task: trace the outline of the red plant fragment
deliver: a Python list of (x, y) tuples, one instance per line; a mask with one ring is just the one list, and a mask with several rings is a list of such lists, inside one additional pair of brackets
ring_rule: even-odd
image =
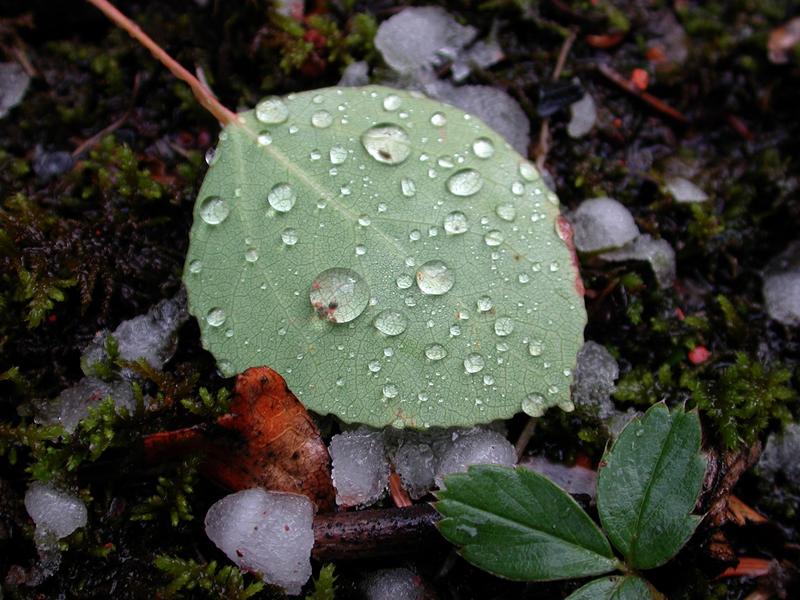
[(306, 410), (288, 388), (283, 378), (276, 372), (266, 367), (250, 368), (238, 376), (230, 413), (219, 418), (214, 428), (195, 427), (169, 432), (160, 432), (146, 437), (144, 441), (146, 455), (153, 461), (170, 454), (181, 454), (191, 451), (199, 451), (205, 454), (201, 469), (212, 480), (224, 488), (235, 491), (259, 486), (271, 490), (303, 494), (315, 502), (320, 511), (332, 510), (334, 503), (334, 491), (330, 475), (330, 457), (318, 429)]
[(736, 566), (730, 567), (717, 576), (718, 579), (737, 577), (758, 577), (770, 574), (772, 561), (764, 559), (747, 557), (741, 557), (738, 561)]
[(703, 345), (699, 345), (694, 348), (688, 352), (688, 357), (691, 363), (697, 365), (705, 363), (711, 356), (711, 352)]
[(632, 72), (630, 77), (631, 81), (635, 87), (641, 91), (646, 90), (649, 84), (649, 75), (647, 71), (643, 69), (639, 68), (635, 68)]
[(403, 508), (412, 506), (412, 500), (403, 486), (399, 476), (393, 469), (389, 478), (389, 487), (390, 495), (396, 507)]
[(589, 46), (600, 49), (607, 49), (618, 45), (624, 38), (624, 33), (613, 33), (611, 34), (600, 34), (602, 35), (590, 34), (585, 36), (585, 41)]

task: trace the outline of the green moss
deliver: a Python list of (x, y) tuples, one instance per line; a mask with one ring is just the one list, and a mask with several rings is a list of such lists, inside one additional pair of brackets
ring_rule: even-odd
[(335, 600), (336, 592), (336, 586), (335, 584), (337, 577), (335, 573), (335, 566), (332, 564), (327, 564), (321, 567), (319, 574), (314, 580), (313, 585), (313, 591), (306, 595), (306, 600)]
[(133, 509), (131, 519), (141, 521), (150, 521), (158, 519), (162, 515), (167, 515), (173, 528), (178, 526), (180, 522), (192, 521), (194, 517), (192, 513), (190, 499), (194, 491), (198, 476), (198, 466), (200, 461), (199, 457), (194, 457), (177, 465), (175, 472), (169, 476), (159, 476), (155, 488), (155, 493), (147, 498)]
[(208, 563), (200, 563), (191, 559), (184, 559), (160, 554), (154, 561), (155, 566), (171, 580), (161, 591), (161, 597), (169, 599), (178, 598), (209, 598), (213, 599), (224, 598), (228, 600), (245, 600), (254, 596), (263, 590), (265, 586), (263, 582), (257, 581), (247, 584), (243, 574), (236, 566), (229, 565), (219, 568), (215, 560)]

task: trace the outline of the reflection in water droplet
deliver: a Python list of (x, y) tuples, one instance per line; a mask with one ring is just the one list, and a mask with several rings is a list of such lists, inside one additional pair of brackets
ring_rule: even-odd
[(492, 299), (488, 296), (481, 296), (477, 301), (477, 307), (480, 312), (486, 312), (490, 311), (493, 307), (493, 303)]
[(506, 204), (501, 204), (496, 207), (496, 212), (497, 216), (504, 220), (509, 222), (514, 220), (516, 216), (516, 207), (512, 204), (508, 203)]
[(298, 240), (298, 235), (295, 229), (291, 228), (285, 228), (281, 234), (281, 238), (283, 243), (288, 246), (292, 246), (296, 244)]
[(519, 173), (525, 180), (530, 181), (534, 181), (539, 178), (539, 174), (535, 167), (531, 163), (527, 162), (522, 162), (519, 166)]
[(416, 192), (416, 188), (415, 184), (412, 179), (406, 178), (401, 179), (401, 191), (404, 196), (409, 197), (413, 197)]
[(258, 260), (259, 256), (257, 249), (251, 247), (246, 250), (245, 254), (245, 258), (247, 262), (254, 263)]
[(335, 323), (345, 323), (353, 320), (363, 313), (369, 302), (369, 290), (367, 284), (360, 274), (352, 270), (343, 268), (331, 268), (319, 274), (312, 282), (309, 296), (311, 304), (319, 317)]
[(224, 323), (226, 319), (226, 315), (223, 309), (218, 307), (214, 307), (207, 312), (206, 319), (207, 323), (211, 326), (215, 327), (219, 327)]
[(399, 391), (396, 385), (392, 384), (387, 384), (383, 386), (383, 396), (389, 399), (394, 398), (398, 395)]
[(275, 97), (271, 97), (265, 99), (258, 103), (255, 110), (256, 118), (263, 123), (274, 124), (282, 123), (287, 120), (289, 113), (288, 106), (279, 98)]
[(431, 116), (430, 120), (431, 124), (437, 127), (443, 126), (447, 123), (447, 119), (445, 115), (440, 112), (436, 112)]
[(472, 374), (479, 372), (484, 368), (485, 362), (483, 358), (480, 354), (476, 353), (469, 353), (463, 362), (464, 366), (467, 373)]
[(501, 317), (495, 320), (494, 328), (496, 335), (503, 337), (509, 335), (513, 332), (514, 326), (513, 319), (506, 317)]
[(227, 218), (230, 210), (225, 200), (217, 196), (210, 196), (201, 202), (200, 211), (200, 215), (203, 221), (209, 224), (214, 225), (221, 223)]
[(383, 108), (388, 111), (392, 111), (396, 110), (401, 106), (402, 102), (401, 98), (394, 94), (390, 94), (384, 98), (383, 103)]
[(413, 283), (413, 279), (410, 275), (402, 274), (396, 278), (396, 284), (398, 288), (402, 289), (406, 289), (410, 287)]
[(388, 336), (395, 336), (404, 332), (407, 326), (407, 319), (401, 312), (394, 310), (384, 310), (376, 316), (373, 324), (378, 331)]
[(530, 393), (522, 400), (522, 410), (528, 415), (534, 417), (540, 417), (544, 415), (546, 403), (544, 398), (541, 394), (535, 393)]
[(487, 246), (494, 247), (499, 246), (504, 240), (503, 234), (497, 230), (491, 230), (485, 234), (484, 239)]
[(291, 210), (295, 203), (296, 199), (296, 195), (294, 189), (287, 183), (278, 183), (272, 187), (268, 194), (268, 202), (273, 209), (280, 212), (287, 212)]
[(188, 269), (190, 273), (197, 274), (202, 271), (202, 262), (199, 260), (192, 260), (189, 264)]
[(424, 351), (426, 358), (433, 361), (437, 361), (442, 359), (447, 356), (447, 351), (442, 345), (438, 344), (431, 344), (426, 347)]
[(272, 142), (272, 138), (271, 134), (267, 131), (263, 131), (257, 136), (257, 141), (259, 145), (264, 146), (270, 145)]
[(216, 162), (217, 155), (215, 147), (209, 147), (205, 154), (205, 162), (210, 166)]
[(384, 123), (372, 127), (362, 134), (361, 143), (372, 158), (381, 163), (394, 165), (399, 164), (407, 159), (411, 151), (410, 138), (407, 132), (397, 125)]
[(542, 354), (544, 346), (542, 340), (531, 340), (528, 348), (531, 356), (539, 356)]
[(348, 152), (343, 146), (339, 145), (335, 145), (331, 147), (329, 154), (330, 162), (333, 164), (338, 165), (344, 163), (347, 158)]
[(431, 295), (442, 295), (449, 291), (454, 285), (454, 275), (444, 262), (437, 260), (432, 260), (421, 265), (417, 271), (416, 276), (417, 285), (424, 294)]
[(472, 147), (474, 154), (478, 157), (484, 159), (490, 158), (494, 153), (495, 148), (493, 143), (490, 139), (483, 137), (474, 140)]
[(446, 185), (447, 189), (452, 193), (457, 196), (465, 197), (473, 195), (479, 191), (483, 185), (483, 179), (479, 172), (473, 169), (463, 169), (455, 173), (448, 178)]
[(314, 127), (321, 128), (326, 128), (330, 126), (333, 122), (333, 116), (327, 110), (321, 110), (314, 113), (311, 118), (311, 122)]
[(462, 212), (458, 211), (455, 211), (448, 214), (444, 219), (443, 227), (447, 233), (454, 235), (461, 234), (468, 230), (467, 216)]

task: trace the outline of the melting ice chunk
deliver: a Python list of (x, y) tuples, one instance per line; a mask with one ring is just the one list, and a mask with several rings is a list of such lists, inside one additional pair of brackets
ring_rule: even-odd
[(783, 432), (773, 433), (769, 435), (764, 451), (759, 459), (758, 468), (763, 474), (773, 477), (779, 473), (783, 473), (792, 488), (800, 491), (800, 463), (797, 459), (800, 449), (800, 424), (792, 423), (787, 426)]
[(310, 500), (302, 495), (266, 491), (260, 488), (251, 488), (226, 496), (210, 507), (205, 518), (206, 535), (240, 568), (260, 573), (267, 582), (283, 587), (291, 595), (298, 595), (311, 574), (310, 554), (314, 541), (312, 525), (314, 509)]
[(110, 383), (94, 377), (84, 377), (76, 384), (62, 391), (58, 398), (50, 402), (43, 403), (37, 406), (36, 422), (49, 426), (60, 425), (68, 433), (73, 433), (80, 422), (88, 416), (91, 408), (96, 407), (101, 401), (110, 396), (118, 409), (123, 408), (132, 413), (136, 407), (131, 383), (120, 379)]
[(579, 138), (584, 136), (589, 133), (596, 123), (597, 117), (597, 109), (593, 98), (589, 93), (585, 93), (581, 99), (570, 105), (570, 109), (571, 117), (567, 127), (567, 132), (570, 137), (575, 138)]
[(373, 572), (366, 577), (362, 585), (363, 592), (367, 600), (420, 600), (424, 597), (425, 591), (424, 583), (420, 577), (408, 569), (404, 568), (397, 568), (393, 569), (384, 569)]
[(75, 495), (68, 492), (56, 489), (51, 483), (35, 482), (30, 485), (25, 495), (24, 502), (26, 510), (36, 524), (37, 533), (51, 534), (58, 539), (64, 538), (87, 523), (87, 510), (83, 501)]
[(605, 347), (593, 341), (587, 341), (578, 353), (572, 395), (573, 401), (576, 406), (589, 407), (597, 412), (597, 416), (602, 420), (612, 416), (614, 412), (614, 406), (610, 396), (615, 388), (615, 382), (619, 375), (619, 368), (617, 362)]
[(667, 189), (676, 201), (680, 203), (698, 203), (708, 200), (708, 195), (696, 185), (684, 177), (676, 176), (666, 176), (665, 181)]
[(336, 501), (338, 505), (348, 507), (369, 505), (382, 498), (387, 488), (389, 475), (389, 464), (385, 453), (383, 432), (362, 427), (357, 430), (334, 435), (329, 446), (333, 468), (332, 472), (333, 482), (336, 489)]
[(631, 214), (626, 207), (616, 200), (608, 197), (600, 197), (583, 201), (571, 216), (574, 232), (574, 241), (578, 250), (582, 252), (591, 252), (620, 247), (633, 240), (639, 235), (639, 230)]
[(4, 118), (10, 110), (21, 102), (26, 92), (30, 82), (30, 77), (24, 69), (18, 64), (14, 62), (8, 62), (4, 63), (0, 63), (0, 118)]
[(795, 241), (783, 252), (773, 259), (768, 266), (764, 277), (763, 288), (763, 293), (767, 311), (771, 318), (789, 326), (800, 325), (800, 241)]
[(494, 464), (512, 466), (516, 463), (516, 452), (510, 442), (502, 435), (495, 431), (476, 428), (463, 433), (454, 433), (452, 443), (441, 456), (437, 466), (435, 479), (438, 486), (443, 488), (443, 478), (448, 474), (460, 472), (465, 472), (470, 465), (485, 464)]
[(659, 287), (667, 288), (673, 285), (676, 275), (676, 266), (675, 253), (669, 242), (663, 239), (656, 240), (647, 233), (638, 237), (632, 242), (616, 250), (605, 252), (600, 256), (605, 260), (612, 261), (641, 260), (649, 262), (653, 271)]

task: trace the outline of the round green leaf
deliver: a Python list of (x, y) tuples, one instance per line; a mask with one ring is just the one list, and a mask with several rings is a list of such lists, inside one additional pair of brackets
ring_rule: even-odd
[(414, 427), (466, 425), (512, 416), (522, 408), (536, 416), (554, 404), (569, 410), (571, 375), (586, 319), (577, 274), (568, 245), (569, 229), (559, 217), (558, 201), (534, 168), (482, 122), (458, 109), (413, 94), (377, 87), (320, 90), (266, 100), (225, 128), (198, 197), (184, 276), (191, 311), (199, 321), (204, 345), (213, 353), (223, 374), (232, 375), (253, 366), (268, 365), (283, 375), (291, 389), (309, 409), (353, 422)]

